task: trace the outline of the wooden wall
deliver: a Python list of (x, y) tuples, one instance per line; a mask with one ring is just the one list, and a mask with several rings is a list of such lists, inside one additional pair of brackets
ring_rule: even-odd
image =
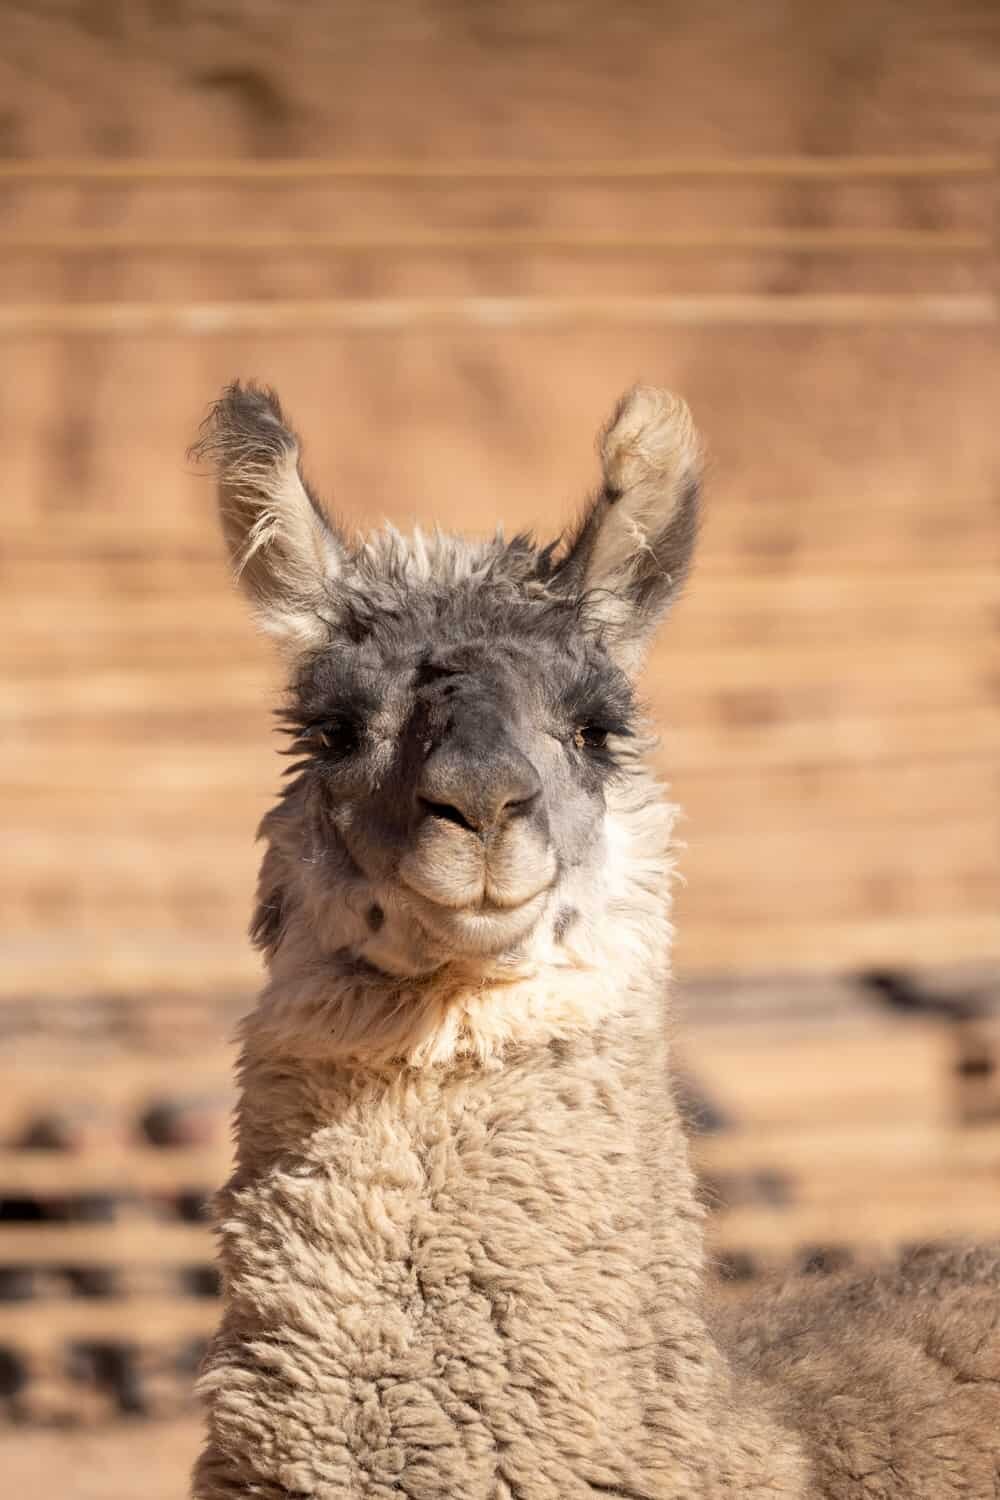
[(832, 8), (758, 3), (739, 6), (296, 6), (148, 4), (5, 9), (0, 81), (0, 411), (6, 464), (0, 542), (4, 981), (8, 990), (243, 982), (254, 970), (243, 937), (256, 858), (251, 833), (278, 780), (268, 722), (275, 672), (227, 586), (207, 488), (183, 457), (207, 401), (235, 373), (276, 383), (306, 439), (308, 469), (348, 521), (556, 531), (595, 478), (591, 436), (622, 388), (638, 378), (671, 384), (688, 396), (713, 451), (710, 505), (699, 569), (644, 684), (664, 736), (660, 762), (686, 812), (678, 960), (683, 973), (993, 959), (1000, 951), (1000, 600), (993, 215), (999, 34), (993, 6), (884, 0)]

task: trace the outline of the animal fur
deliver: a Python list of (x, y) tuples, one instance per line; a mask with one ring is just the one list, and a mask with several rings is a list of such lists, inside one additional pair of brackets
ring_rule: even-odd
[(291, 659), (288, 722), (297, 759), (289, 789), (267, 819), (255, 935), (269, 958), (269, 984), (243, 1028), (235, 1174), (217, 1200), (225, 1311), (201, 1381), (209, 1436), (194, 1477), (194, 1500), (541, 1500), (807, 1497), (830, 1500), (996, 1500), (1000, 1485), (1000, 1255), (985, 1251), (912, 1261), (892, 1277), (840, 1282), (728, 1323), (706, 1306), (701, 1216), (668, 1075), (670, 808), (648, 769), (628, 679), (688, 568), (695, 528), (699, 450), (683, 404), (644, 389), (623, 401), (602, 441), (604, 487), (563, 546), (382, 535), (356, 542), (337, 531), (298, 474), (297, 446), (272, 395), (234, 386), (211, 417), (204, 447), (217, 466), (226, 534), (242, 586)]

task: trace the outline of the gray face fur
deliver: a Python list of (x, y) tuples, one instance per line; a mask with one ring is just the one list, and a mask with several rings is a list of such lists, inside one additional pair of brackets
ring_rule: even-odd
[(647, 640), (687, 572), (695, 533), (700, 450), (684, 405), (661, 392), (640, 388), (623, 399), (601, 439), (604, 485), (567, 541), (538, 549), (529, 538), (476, 543), (439, 535), (406, 539), (389, 530), (353, 542), (336, 529), (298, 473), (298, 444), (273, 393), (234, 384), (210, 413), (198, 451), (217, 466), (222, 522), (239, 579), (266, 629), (278, 638), (290, 663), (290, 697), (283, 719), (294, 758), (289, 787), (262, 827), (270, 846), (263, 865), (254, 936), (274, 956), (293, 925), (306, 926), (323, 951), (350, 965), (397, 976), (416, 976), (456, 967), (486, 974), (564, 940), (577, 923), (595, 920), (608, 855), (608, 802), (617, 783), (639, 773), (631, 682)]

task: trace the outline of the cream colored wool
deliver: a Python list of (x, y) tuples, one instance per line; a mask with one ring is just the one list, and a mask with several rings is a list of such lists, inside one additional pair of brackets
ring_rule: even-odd
[[(347, 975), (333, 957), (348, 916), (319, 900), (315, 870), (292, 865), (280, 816), (269, 818), (261, 898), (292, 878), (294, 897), (260, 1005), (243, 1025), (235, 1174), (217, 1200), (225, 1312), (201, 1381), (209, 1437), (194, 1478), (194, 1500), (575, 1500), (604, 1495), (639, 1500), (788, 1497), (835, 1500), (997, 1500), (1000, 1478), (1000, 1258), (989, 1252), (917, 1262), (889, 1279), (826, 1285), (803, 1300), (787, 1294), (730, 1323), (706, 1309), (701, 1212), (668, 1079), (670, 809), (637, 753), (628, 774), (607, 797), (604, 879), (577, 932), (558, 945), (544, 932), (506, 963), (460, 962), (424, 977)], [(434, 548), (417, 541), (414, 569), (434, 569)], [(648, 474), (642, 474), (640, 521), (647, 510)], [(612, 556), (624, 543), (612, 535), (600, 547)]]

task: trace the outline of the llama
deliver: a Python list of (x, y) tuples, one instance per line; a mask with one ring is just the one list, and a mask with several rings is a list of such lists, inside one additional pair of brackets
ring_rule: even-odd
[(686, 406), (666, 393), (641, 387), (623, 399), (601, 439), (603, 485), (577, 527), (559, 544), (379, 533), (358, 541), (336, 527), (300, 474), (297, 442), (273, 393), (233, 384), (214, 407), (199, 448), (217, 470), (222, 524), (242, 590), (287, 659), (291, 781), (260, 830), (266, 842), (252, 935), (268, 959), (269, 982), (243, 1026), (235, 1172), (216, 1202), (225, 1300), (200, 1384), (209, 1430), (193, 1483), (194, 1500), (539, 1500), (798, 1497), (995, 1500), (1000, 1491), (1000, 1255), (983, 1250), (914, 1259), (896, 1274), (782, 1296), (756, 1318), (719, 1317), (706, 1293), (702, 1217), (668, 1076), (667, 1015), (672, 810), (652, 774), (633, 684), (651, 635), (686, 578), (696, 532), (700, 452)]

